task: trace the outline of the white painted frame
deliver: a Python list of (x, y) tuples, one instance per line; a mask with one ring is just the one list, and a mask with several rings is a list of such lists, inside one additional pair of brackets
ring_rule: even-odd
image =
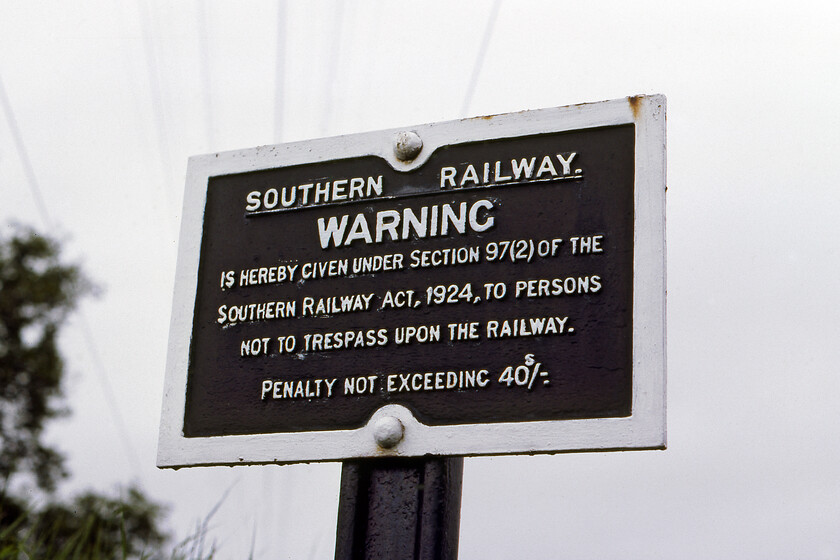
[[(665, 199), (666, 159), (665, 138), (666, 98), (660, 94), (564, 107), (552, 108), (328, 138), (193, 157), (189, 159), (176, 275), (159, 440), (158, 467), (309, 462), (385, 456), (468, 455), (594, 451), (665, 448), (666, 442), (666, 366)], [(632, 413), (630, 417), (438, 426), (423, 425), (402, 405), (387, 405), (376, 412), (365, 427), (353, 430), (323, 431), (185, 438), (183, 432), (188, 365), (208, 177), (370, 155), (382, 157), (398, 170), (407, 171), (421, 166), (438, 147), (460, 143), (635, 123), (635, 200), (633, 298), (633, 374)], [(390, 450), (378, 447), (373, 435), (373, 426), (382, 415), (398, 417), (405, 429), (404, 439)], [(406, 129), (416, 132), (424, 142), (419, 158), (407, 164), (395, 158), (393, 150), (395, 136)]]

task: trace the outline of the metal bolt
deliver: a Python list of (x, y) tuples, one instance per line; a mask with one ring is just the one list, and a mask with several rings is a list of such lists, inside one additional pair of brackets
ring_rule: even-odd
[(385, 416), (376, 421), (373, 430), (374, 439), (381, 448), (389, 449), (393, 447), (403, 439), (404, 435), (404, 428), (400, 420), (392, 416)]
[(395, 142), (394, 152), (397, 158), (402, 161), (407, 162), (415, 159), (422, 149), (423, 143), (419, 136), (415, 132), (409, 131), (403, 131), (397, 134)]

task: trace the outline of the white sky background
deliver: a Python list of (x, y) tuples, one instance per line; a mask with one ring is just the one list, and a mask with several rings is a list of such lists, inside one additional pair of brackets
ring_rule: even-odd
[(840, 559), (840, 376), (840, 291), (838, 242), (840, 189), (840, 9), (836, 2), (502, 2), (470, 104), (462, 111), (493, 3), (289, 2), (284, 13), (275, 3), (138, 2), (0, 2), (0, 75), (50, 220), (46, 226), (5, 111), (0, 116), (0, 216), (49, 229), (105, 292), (82, 305), (96, 353), (86, 344), (80, 315), (71, 320), (62, 344), (68, 363), (67, 395), (74, 414), (48, 433), (68, 454), (73, 477), (66, 488), (110, 490), (136, 479), (152, 497), (173, 504), (171, 523), (184, 536), (228, 493), (210, 526), (223, 558), (243, 558), (253, 546), (256, 558), (332, 558), (340, 465), (276, 467), (203, 468), (159, 472), (154, 466), (180, 211), (188, 155), (488, 114), (655, 93), (668, 95), (668, 451), (470, 459), (466, 461), (461, 533), (461, 558)]

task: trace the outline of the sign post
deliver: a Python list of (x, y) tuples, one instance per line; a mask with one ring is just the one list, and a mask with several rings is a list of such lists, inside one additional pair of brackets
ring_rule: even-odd
[[(606, 102), (441, 123), (196, 157), (189, 162), (158, 459), (159, 467), (346, 460), (342, 488), (371, 488), (368, 482), (390, 477), (359, 459), (665, 448), (665, 281), (664, 276), (665, 98), (644, 96)], [(413, 465), (417, 477), (433, 467)], [(343, 510), (353, 509), (343, 495)]]
[(364, 459), (343, 462), (336, 540), (336, 560), (399, 560), (453, 560), (457, 558), (463, 461), (462, 457)]

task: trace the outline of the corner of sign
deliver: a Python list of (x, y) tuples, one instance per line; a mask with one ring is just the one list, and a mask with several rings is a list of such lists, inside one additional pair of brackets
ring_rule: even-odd
[(667, 99), (664, 94), (652, 94), (648, 95), (644, 94), (636, 94), (638, 95), (628, 96), (627, 100), (634, 117), (636, 120), (640, 118), (642, 114), (643, 105), (646, 101), (652, 109), (652, 113), (654, 117), (657, 117), (665, 111), (666, 107)]

